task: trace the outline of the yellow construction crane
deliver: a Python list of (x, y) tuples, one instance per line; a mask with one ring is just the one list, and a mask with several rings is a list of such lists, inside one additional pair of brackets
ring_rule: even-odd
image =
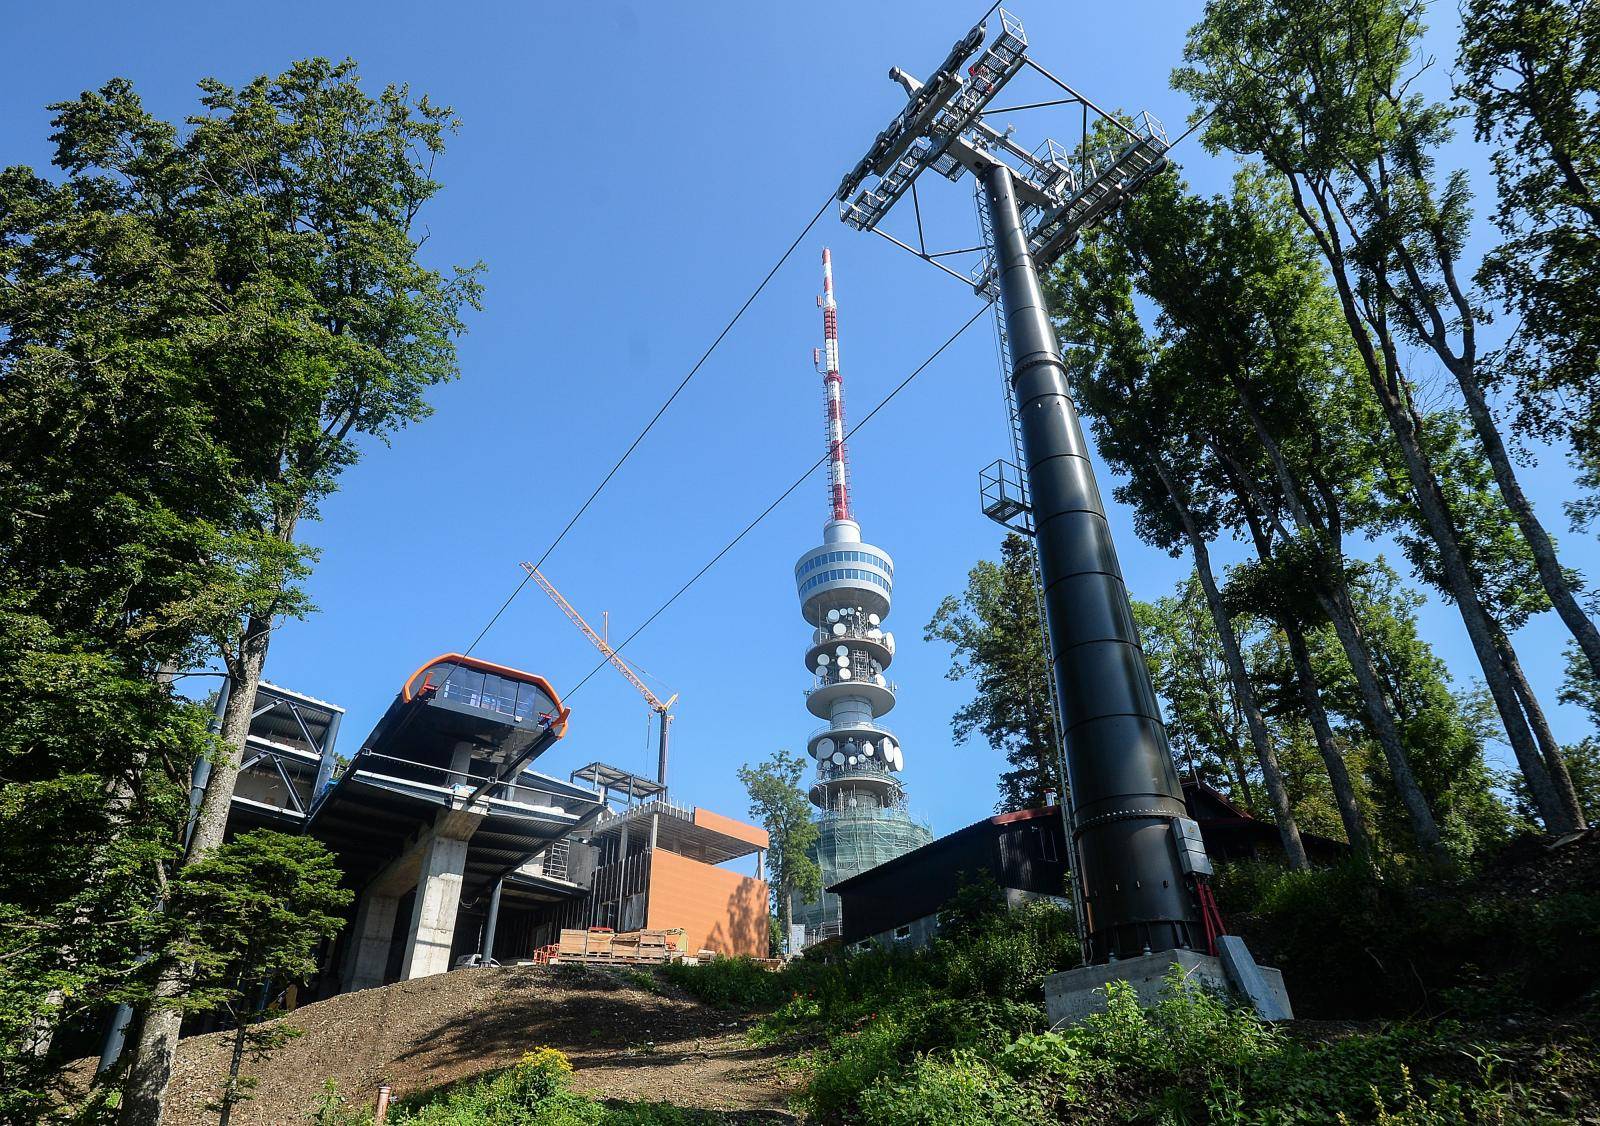
[(657, 782), (664, 786), (666, 782), (668, 758), (668, 733), (672, 716), (668, 710), (679, 697), (675, 693), (664, 702), (648, 687), (635, 671), (582, 616), (532, 563), (522, 562), (522, 567), (590, 641), (645, 699), (648, 705), (658, 716), (660, 728)]

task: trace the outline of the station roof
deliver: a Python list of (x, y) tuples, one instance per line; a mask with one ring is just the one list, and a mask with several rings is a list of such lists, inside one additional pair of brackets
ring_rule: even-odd
[(648, 833), (651, 816), (658, 816), (657, 845), (660, 849), (713, 865), (746, 856), (769, 846), (767, 830), (698, 807), (688, 808), (675, 805), (663, 799), (656, 799), (596, 825), (590, 835), (596, 838), (620, 833), (625, 825), (634, 833)]
[(616, 793), (632, 799), (645, 799), (657, 797), (665, 793), (667, 788), (664, 784), (646, 779), (608, 764), (596, 761), (571, 772), (569, 778), (574, 782), (587, 782), (594, 788), (609, 793)]

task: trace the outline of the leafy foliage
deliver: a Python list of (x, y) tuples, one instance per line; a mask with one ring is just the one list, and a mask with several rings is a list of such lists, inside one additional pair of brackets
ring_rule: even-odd
[(568, 1089), (572, 1065), (564, 1054), (550, 1047), (525, 1053), (519, 1063), (492, 1075), (406, 1099), (392, 1109), (387, 1121), (398, 1126), (624, 1126), (708, 1126), (723, 1119), (714, 1113), (685, 1110), (666, 1103), (603, 1103)]
[(1505, 348), (1494, 359), (1494, 374), (1511, 387), (1519, 432), (1537, 441), (1568, 441), (1589, 495), (1568, 507), (1576, 522), (1587, 527), (1599, 510), (1592, 495), (1600, 480), (1600, 404), (1593, 375), (1600, 363), (1600, 323), (1589, 282), (1600, 270), (1600, 112), (1594, 97), (1600, 86), (1600, 10), (1579, 0), (1521, 3), (1516, 0), (1474, 0), (1464, 5), (1457, 93), (1472, 105), (1477, 139), (1490, 145), (1499, 201), (1494, 219), (1505, 240), (1485, 258), (1476, 277), (1487, 293), (1510, 309), (1518, 325)]
[(1000, 775), (1000, 812), (1043, 806), (1049, 794), (1063, 795), (1066, 789), (1060, 771), (1036, 594), (1037, 583), (1032, 548), (1022, 537), (1012, 532), (1002, 541), (1000, 562), (979, 561), (969, 573), (967, 589), (960, 597), (948, 596), (940, 604), (924, 631), (925, 640), (943, 641), (953, 649), (948, 680), (973, 679), (974, 698), (954, 715), (953, 726), (957, 741), (966, 742), (975, 732), (1004, 754), (1011, 768)]
[[(1410, 1123), (1555, 1121), (1575, 1112), (1600, 1079), (1581, 1031), (1563, 1052), (1544, 1044), (1515, 1043), (1446, 1019), (1370, 1027), (1324, 1040), (1286, 1034), (1173, 973), (1161, 1003), (1144, 1010), (1125, 983), (1109, 986), (1106, 1011), (1074, 1026), (1047, 1032), (1037, 980), (965, 971), (966, 958), (998, 968), (1011, 964), (1068, 969), (1076, 953), (1061, 913), (1045, 906), (1009, 916), (995, 910), (991, 889), (963, 888), (932, 949), (909, 954), (879, 950), (801, 958), (775, 974), (732, 959), (667, 971), (692, 993), (768, 1010), (754, 1034), (757, 1040), (808, 1049), (806, 1108), (824, 1122), (877, 1123), (1194, 1122), (1220, 1123), (1366, 1121), (1385, 1113)], [(1314, 1015), (1324, 1001), (1345, 1015), (1366, 1000), (1382, 1013), (1407, 1013), (1417, 994), (1402, 978), (1420, 969), (1431, 986), (1453, 975), (1470, 983), (1444, 1003), (1462, 1019), (1475, 1018), (1502, 998), (1456, 961), (1474, 949), (1514, 956), (1519, 933), (1514, 907), (1478, 910), (1469, 896), (1433, 903), (1434, 890), (1375, 882), (1365, 866), (1313, 873), (1249, 866), (1226, 870), (1222, 889), (1230, 905), (1255, 926), (1250, 941), (1283, 962), (1297, 1006)], [(1600, 963), (1600, 951), (1573, 944), (1572, 934), (1594, 932), (1585, 909), (1572, 900), (1532, 923), (1537, 953), (1523, 956), (1528, 971), (1555, 958), (1591, 968)], [(1532, 978), (1507, 980), (1504, 993), (1560, 1002), (1584, 985)], [(1322, 988), (1309, 978), (1331, 959), (1340, 966)], [(1436, 969), (1414, 955), (1436, 946), (1446, 960)], [(1266, 927), (1287, 927), (1278, 946), (1265, 939)], [(1388, 968), (1374, 974), (1374, 953)]]
[(0, 987), (0, 1053), (0, 1117), (34, 1117), (55, 1053), (79, 1049), (106, 1001), (137, 995), (149, 971), (169, 974), (163, 997), (186, 1006), (171, 950), (134, 972), (142, 940), (175, 941), (192, 952), (243, 934), (178, 937), (156, 914), (167, 875), (180, 868), (190, 766), (203, 754), (214, 758), (214, 795), (194, 831), (196, 859), (218, 845), (244, 730), (226, 725), (228, 747), (207, 733), (204, 715), (174, 694), (171, 674), (220, 656), (239, 687), (234, 711), (248, 714), (273, 622), (311, 609), (302, 587), (314, 554), (293, 535), (361, 447), (427, 415), (426, 389), (455, 375), (461, 309), (478, 301), (478, 268), (443, 274), (420, 263), (417, 212), (440, 187), (430, 172), (455, 118), (401, 87), (366, 95), (352, 63), (310, 60), (236, 90), (212, 79), (201, 84), (200, 113), (180, 127), (154, 117), (122, 78), (54, 107), (54, 170), (0, 169), (0, 590), (0, 754), (4, 761), (0, 850), (17, 876), (1, 887)]
[(779, 748), (763, 764), (740, 766), (738, 776), (749, 796), (752, 811), (769, 833), (768, 861), (773, 877), (770, 882), (774, 914), (785, 928), (777, 937), (779, 942), (787, 942), (787, 929), (792, 901), (815, 901), (822, 893), (821, 871), (813, 852), (821, 831), (812, 819), (810, 802), (801, 786), (806, 766), (804, 759)]

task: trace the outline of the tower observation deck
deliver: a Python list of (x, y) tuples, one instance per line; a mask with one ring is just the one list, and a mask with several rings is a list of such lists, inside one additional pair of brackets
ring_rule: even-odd
[[(896, 686), (887, 673), (895, 655), (895, 636), (884, 627), (892, 602), (894, 562), (886, 551), (863, 540), (852, 510), (830, 251), (823, 249), (824, 346), (813, 354), (825, 386), (830, 518), (823, 528), (823, 543), (802, 554), (794, 571), (801, 612), (812, 631), (804, 662), (813, 679), (806, 695), (808, 711), (827, 722), (807, 736), (807, 750), (818, 766), (808, 797), (821, 812), (816, 853), (824, 888), (930, 842), (931, 830), (910, 818), (900, 777), (905, 762), (898, 738), (880, 719), (896, 705)], [(805, 926), (807, 944), (839, 933), (840, 911), (838, 897), (825, 891), (818, 902), (792, 902), (792, 923)]]

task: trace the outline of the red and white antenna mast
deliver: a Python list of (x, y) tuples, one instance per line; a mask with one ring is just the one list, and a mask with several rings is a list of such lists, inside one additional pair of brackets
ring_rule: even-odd
[(836, 521), (853, 519), (849, 495), (848, 460), (845, 443), (844, 408), (837, 333), (837, 308), (834, 297), (830, 249), (824, 248), (822, 253), (824, 293), (817, 301), (823, 312), (824, 344), (823, 349), (814, 349), (814, 363), (824, 376), (829, 457), (829, 479), (832, 519)]

